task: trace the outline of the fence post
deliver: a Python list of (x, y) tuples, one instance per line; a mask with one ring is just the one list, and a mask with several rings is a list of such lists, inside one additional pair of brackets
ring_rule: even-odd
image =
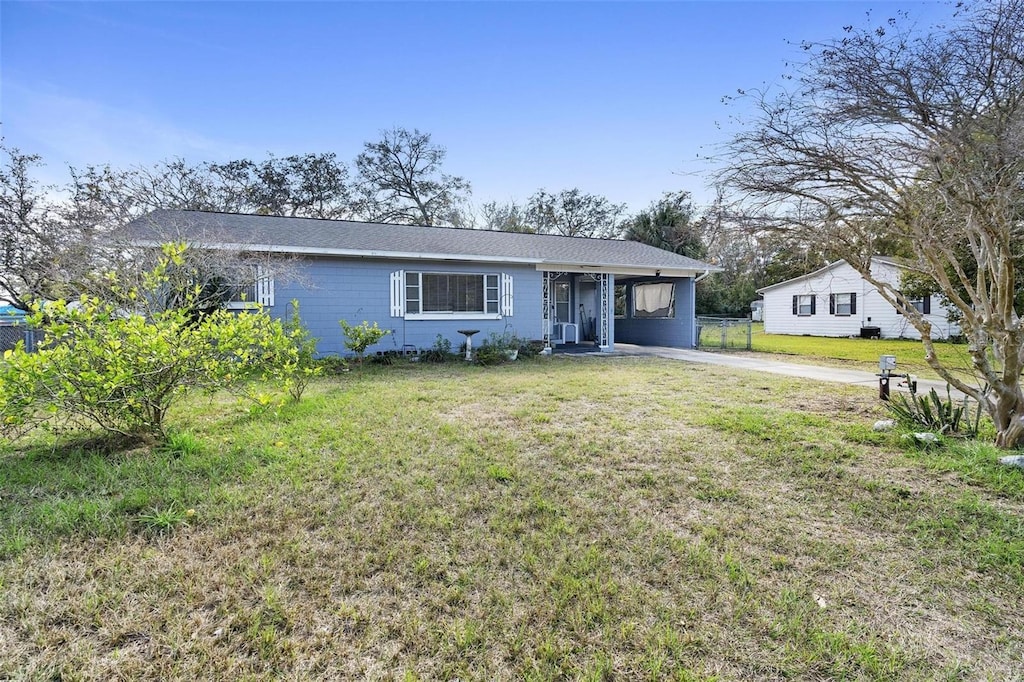
[(752, 350), (752, 321), (749, 317), (747, 320), (747, 339), (746, 350)]

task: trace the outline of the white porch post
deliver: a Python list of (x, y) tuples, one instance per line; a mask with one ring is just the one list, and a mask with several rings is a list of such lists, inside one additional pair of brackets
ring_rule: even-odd
[(542, 302), (542, 338), (544, 345), (544, 350), (547, 354), (551, 352), (551, 306), (552, 288), (551, 286), (552, 272), (543, 272)]
[(598, 342), (601, 351), (610, 352), (614, 350), (613, 332), (614, 310), (614, 275), (603, 273), (599, 275), (598, 287), (599, 291), (599, 304), (600, 316)]

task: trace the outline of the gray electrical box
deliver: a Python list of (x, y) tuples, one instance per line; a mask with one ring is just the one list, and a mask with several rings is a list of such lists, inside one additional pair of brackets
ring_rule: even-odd
[(896, 368), (896, 355), (880, 355), (879, 368), (882, 373), (885, 374), (890, 372)]

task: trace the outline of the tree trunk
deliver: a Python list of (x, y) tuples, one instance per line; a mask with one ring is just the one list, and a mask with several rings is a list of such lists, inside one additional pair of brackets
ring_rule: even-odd
[(993, 416), (997, 431), (996, 440), (997, 447), (1007, 449), (1014, 449), (1024, 445), (1024, 406), (1018, 403), (1013, 410), (1006, 410), (1004, 414), (1002, 410), (997, 410), (998, 414)]

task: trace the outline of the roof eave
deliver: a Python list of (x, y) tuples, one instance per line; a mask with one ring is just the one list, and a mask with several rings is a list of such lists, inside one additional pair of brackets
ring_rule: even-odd
[(721, 271), (721, 267), (713, 266), (688, 268), (668, 267), (653, 265), (644, 266), (607, 264), (601, 265), (545, 262), (536, 266), (539, 271), (582, 273), (601, 273), (630, 276), (665, 277), (695, 277), (704, 273)]
[(847, 261), (840, 259), (809, 273), (780, 282), (755, 290), (755, 293), (762, 294), (767, 291), (808, 279), (814, 277), (830, 270), (842, 263)]
[[(264, 244), (222, 243), (201, 243), (200, 247), (220, 250), (300, 255), (340, 256), (345, 257), (404, 260), (454, 260), (474, 262), (494, 262), (528, 264), (536, 264), (542, 261), (537, 258), (510, 257), (447, 253), (430, 253), (395, 251), (295, 246)], [(158, 247), (162, 245), (161, 241), (135, 240), (134, 244), (147, 247)]]
[[(446, 253), (428, 253), (382, 250), (351, 249), (299, 246), (290, 246), (275, 244), (247, 244), (227, 242), (199, 243), (202, 248), (221, 250), (296, 255), (427, 261), (453, 261), (526, 264), (536, 266), (539, 271), (594, 272), (635, 276), (692, 277), (708, 272), (717, 272), (723, 269), (717, 266), (701, 264), (691, 268), (652, 265), (646, 266), (613, 264), (593, 265), (583, 263), (551, 262), (539, 258)], [(159, 240), (132, 240), (136, 246), (159, 248), (164, 242)]]

